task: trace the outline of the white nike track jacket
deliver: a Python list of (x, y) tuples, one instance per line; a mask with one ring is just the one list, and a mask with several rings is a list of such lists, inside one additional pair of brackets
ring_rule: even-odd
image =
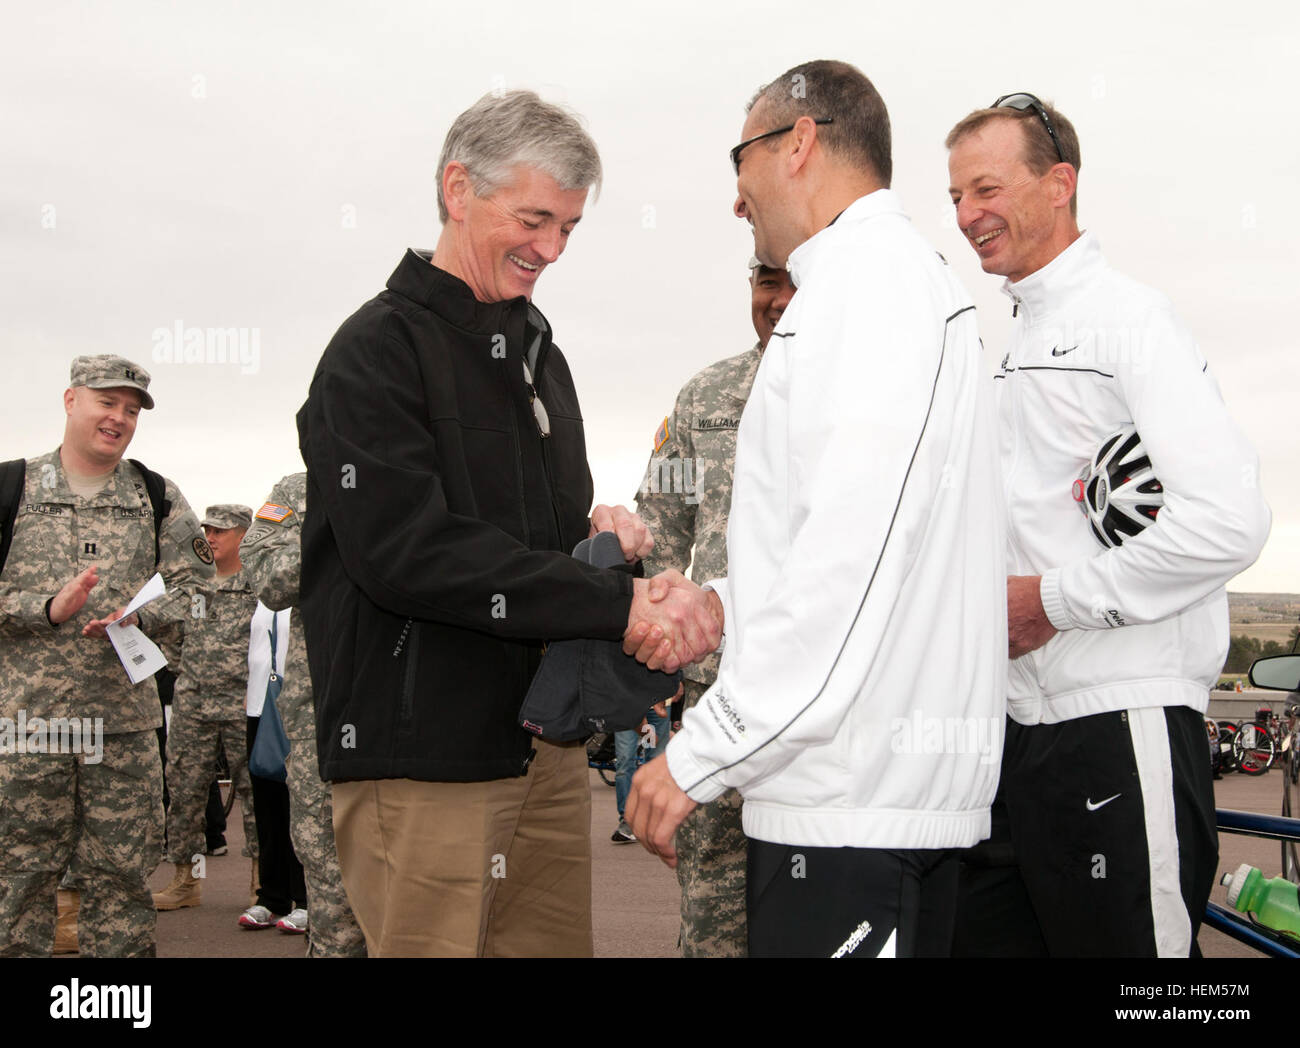
[[(1004, 290), (1016, 303), (1011, 345), (996, 376), (1002, 473), (1008, 516), (1008, 574), (1040, 576), (1044, 611), (1059, 633), (1041, 648), (1010, 663), (1009, 712), (1021, 724), (1051, 723), (1115, 710), (1184, 705), (1204, 713), (1229, 645), (1225, 583), (1254, 562), (1268, 534), (1271, 516), (1261, 492), (1258, 455), (1229, 415), (1207, 363), (1165, 297), (1109, 268), (1093, 235), (1085, 233), (1048, 265)], [(1113, 550), (1100, 547), (1072, 494), (1072, 486), (1105, 438), (1129, 423), (1135, 424), (1165, 495), (1155, 523)]]
[(783, 844), (884, 848), (968, 847), (987, 835), (1002, 748), (1006, 687), (1005, 533), (998, 475), (993, 395), (982, 362), (973, 303), (941, 257), (915, 232), (893, 193), (882, 189), (858, 200), (790, 256), (789, 267), (798, 290), (769, 342), (740, 425), (728, 536), (729, 578), (713, 583), (725, 606), (725, 640), (719, 676), (666, 749), (670, 773), (691, 798), (704, 803), (735, 786), (744, 794), (744, 831), (751, 837)]

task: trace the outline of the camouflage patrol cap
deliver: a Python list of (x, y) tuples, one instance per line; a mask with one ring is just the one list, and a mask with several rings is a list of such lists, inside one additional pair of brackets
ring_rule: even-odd
[(251, 525), (253, 513), (250, 507), (238, 504), (219, 504), (208, 507), (201, 522), (202, 526), (223, 529), (241, 528), (246, 529)]
[(92, 389), (106, 389), (128, 387), (140, 391), (143, 409), (153, 409), (156, 404), (147, 391), (151, 378), (148, 371), (123, 357), (109, 354), (88, 356), (77, 356), (71, 364), (70, 387), (82, 386)]

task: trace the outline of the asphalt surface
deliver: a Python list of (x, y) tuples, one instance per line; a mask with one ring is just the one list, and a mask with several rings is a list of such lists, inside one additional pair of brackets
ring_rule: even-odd
[[(613, 789), (605, 785), (595, 771), (591, 772), (593, 861), (593, 924), (597, 957), (676, 957), (679, 896), (675, 874), (637, 844), (615, 845), (609, 839), (618, 822)], [(227, 832), (230, 855), (208, 859), (201, 906), (158, 914), (158, 957), (301, 957), (305, 950), (304, 938), (270, 930), (252, 931), (241, 928), (236, 921), (249, 903), (250, 861), (239, 854), (243, 843), (241, 819), (233, 811)], [(1249, 777), (1236, 772), (1215, 783), (1217, 806), (1273, 814), (1280, 812), (1281, 772), (1277, 768), (1262, 777)], [(1273, 877), (1281, 871), (1278, 843), (1224, 833), (1220, 839), (1220, 876), (1247, 862)], [(1199, 939), (1202, 950), (1207, 957), (1258, 957), (1254, 951), (1211, 929), (1203, 928)], [(165, 887), (174, 872), (170, 864), (159, 869), (152, 880), (155, 890)], [(1226, 890), (1215, 878), (1214, 900), (1226, 905)]]
[[(593, 925), (596, 957), (676, 957), (679, 895), (675, 873), (637, 844), (612, 844), (609, 839), (618, 822), (614, 791), (592, 770)], [(244, 842), (238, 800), (228, 819), (227, 839), (229, 855), (207, 858), (200, 906), (158, 913), (157, 948), (158, 957), (302, 957), (305, 952), (305, 938), (273, 929), (251, 931), (238, 926), (238, 918), (249, 904), (250, 860), (239, 855)], [(153, 890), (161, 890), (171, 881), (175, 868), (166, 863), (151, 879)]]

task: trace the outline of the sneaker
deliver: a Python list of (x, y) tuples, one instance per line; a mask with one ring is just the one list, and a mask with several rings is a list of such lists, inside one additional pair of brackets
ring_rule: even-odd
[(277, 929), (282, 932), (294, 934), (305, 934), (308, 930), (309, 925), (308, 910), (301, 908), (295, 908), (291, 913), (279, 920), (276, 924)]
[(221, 843), (213, 845), (209, 845), (205, 850), (205, 854), (209, 856), (224, 856), (228, 854), (228, 846), (223, 839)]
[(618, 827), (611, 836), (611, 841), (618, 844), (633, 843), (637, 840), (630, 827), (625, 820), (620, 820)]
[(269, 909), (261, 905), (253, 905), (243, 912), (238, 922), (242, 927), (252, 929), (264, 929), (272, 926), (276, 919)]

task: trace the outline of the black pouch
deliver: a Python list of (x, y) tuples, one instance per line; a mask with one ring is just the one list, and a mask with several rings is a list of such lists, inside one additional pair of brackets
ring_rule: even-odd
[[(596, 733), (635, 729), (653, 704), (672, 697), (683, 674), (650, 670), (622, 651), (621, 641), (578, 639), (549, 643), (520, 710), (519, 723), (527, 732), (552, 741), (570, 741)], [(615, 533), (602, 532), (577, 544), (572, 556), (594, 566), (631, 571), (625, 561)]]

